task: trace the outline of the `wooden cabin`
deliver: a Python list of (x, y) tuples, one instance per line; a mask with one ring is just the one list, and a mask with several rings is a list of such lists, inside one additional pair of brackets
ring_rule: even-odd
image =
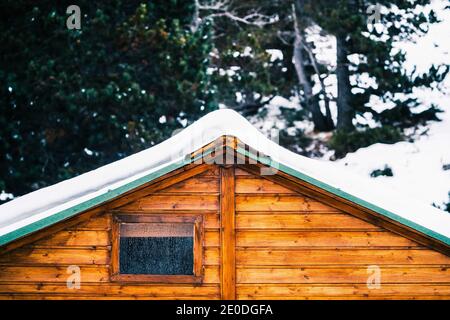
[[(261, 150), (251, 144), (259, 133), (240, 116), (230, 110), (220, 110), (203, 118), (177, 136), (157, 146), (108, 166), (24, 196), (0, 206), (0, 299), (450, 299), (450, 214), (424, 205), (407, 203), (385, 208), (382, 199), (376, 203), (347, 192), (340, 186), (333, 186), (314, 176), (316, 168), (310, 168), (311, 160), (296, 156), (279, 147), (272, 155), (269, 147)], [(188, 153), (179, 152), (189, 134), (203, 137), (192, 145)], [(183, 156), (181, 161), (168, 161), (164, 154), (172, 147)], [(346, 184), (359, 187), (359, 194), (373, 195), (375, 191), (350, 179)], [(385, 197), (397, 199), (397, 195), (385, 191)], [(213, 134), (204, 134), (210, 128), (215, 129)]]

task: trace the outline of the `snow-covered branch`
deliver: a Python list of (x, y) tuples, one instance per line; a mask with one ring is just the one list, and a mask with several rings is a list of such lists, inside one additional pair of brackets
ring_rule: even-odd
[(230, 1), (228, 0), (221, 0), (223, 1), (217, 0), (219, 1), (210, 1), (206, 4), (199, 3), (199, 9), (202, 10), (224, 10), (228, 9), (230, 5)]
[(258, 9), (252, 9), (247, 12), (243, 15), (237, 12), (237, 9), (233, 5), (232, 1), (228, 0), (216, 0), (203, 2), (200, 0), (196, 0), (196, 6), (201, 20), (211, 18), (224, 17), (233, 21), (244, 24), (259, 27), (263, 27), (267, 25), (272, 24), (278, 21), (278, 15), (270, 15), (262, 14)]

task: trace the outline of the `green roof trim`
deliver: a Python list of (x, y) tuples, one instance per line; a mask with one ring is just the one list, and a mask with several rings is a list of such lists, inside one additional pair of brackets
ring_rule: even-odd
[(140, 186), (186, 165), (193, 163), (206, 155), (210, 154), (215, 150), (211, 149), (208, 149), (194, 157), (184, 157), (184, 159), (177, 162), (168, 164), (167, 166), (163, 167), (158, 170), (126, 184), (115, 189), (109, 190), (105, 193), (69, 208), (37, 221), (6, 234), (0, 236), (0, 246), (4, 245), (10, 242), (69, 218), (89, 209), (102, 204), (134, 189)]
[(418, 231), (424, 234), (442, 242), (450, 246), (450, 238), (447, 237), (400, 216), (394, 213), (375, 205), (341, 190), (298, 171), (275, 161), (269, 157), (264, 155), (257, 155), (241, 147), (237, 147), (237, 152), (263, 164), (279, 170), (287, 174), (307, 182), (340, 197), (362, 206), (386, 217)]
[[(215, 151), (214, 146), (193, 157), (186, 156), (181, 160), (177, 162), (169, 164), (149, 174), (128, 183), (115, 189), (109, 190), (105, 193), (47, 217), (6, 234), (0, 236), (0, 246), (1, 246), (37, 231), (69, 218), (94, 207), (105, 203), (121, 195), (133, 190), (162, 176), (186, 165), (194, 163), (205, 156), (209, 155)], [(416, 230), (445, 244), (450, 246), (450, 238), (440, 234), (387, 210), (366, 201), (341, 190), (280, 163), (273, 160), (269, 156), (255, 154), (239, 146), (236, 151), (242, 155), (302, 180), (342, 198), (362, 206), (401, 224)]]

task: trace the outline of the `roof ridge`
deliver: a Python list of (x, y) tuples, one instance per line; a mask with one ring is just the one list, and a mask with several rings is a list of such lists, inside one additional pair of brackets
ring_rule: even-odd
[(116, 196), (132, 187), (186, 164), (186, 156), (195, 152), (222, 136), (231, 136), (260, 153), (270, 157), (270, 159), (258, 159), (278, 169), (282, 167), (290, 170), (291, 174), (297, 173), (303, 179), (309, 179), (317, 184), (328, 188), (337, 194), (352, 196), (354, 201), (358, 201), (364, 206), (371, 206), (385, 215), (390, 212), (401, 220), (403, 224), (411, 222), (411, 225), (418, 226), (441, 237), (440, 241), (450, 244), (450, 215), (434, 207), (417, 202), (396, 192), (387, 192), (385, 187), (379, 189), (372, 181), (364, 180), (343, 169), (337, 169), (323, 161), (310, 159), (292, 152), (266, 137), (235, 111), (230, 109), (220, 109), (207, 114), (174, 136), (150, 148), (78, 176), (30, 193), (0, 206), (0, 245), (13, 240), (23, 229), (31, 225), (43, 226), (45, 220), (53, 224), (56, 216), (65, 217), (76, 214), (80, 208), (86, 211), (96, 198), (106, 202), (112, 196)]

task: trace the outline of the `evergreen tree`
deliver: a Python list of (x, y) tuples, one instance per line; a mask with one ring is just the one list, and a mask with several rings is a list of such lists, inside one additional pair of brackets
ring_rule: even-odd
[[(352, 121), (357, 113), (372, 112), (376, 119), (386, 124), (399, 121), (388, 117), (398, 112), (411, 116), (403, 119), (404, 123), (411, 122), (412, 114), (410, 109), (417, 105), (417, 99), (411, 98), (405, 102), (396, 98), (396, 94), (410, 94), (413, 88), (421, 86), (428, 87), (433, 83), (443, 81), (448, 71), (448, 66), (434, 66), (425, 74), (408, 73), (403, 66), (405, 59), (404, 51), (395, 52), (394, 43), (401, 40), (412, 40), (417, 36), (422, 36), (428, 31), (429, 25), (438, 22), (435, 14), (432, 10), (427, 14), (419, 10), (424, 6), (430, 4), (430, 0), (411, 1), (403, 0), (384, 0), (380, 1), (360, 0), (337, 0), (331, 5), (327, 0), (308, 0), (304, 7), (313, 22), (317, 24), (326, 32), (336, 37), (337, 50), (336, 55), (337, 64), (335, 72), (338, 86), (337, 103), (338, 113), (337, 128), (344, 131), (350, 131), (354, 128)], [(394, 112), (379, 114), (366, 106), (372, 95), (391, 101), (396, 104)], [(376, 82), (375, 86), (365, 87), (351, 81), (352, 75), (357, 77), (365, 74)], [(426, 120), (433, 119), (436, 110), (434, 106), (429, 106), (428, 112), (423, 113), (419, 119)], [(371, 14), (376, 15), (378, 27), (368, 27), (369, 19)], [(358, 56), (358, 63), (351, 63), (348, 58), (350, 54)]]
[(173, 130), (193, 121), (216, 107), (208, 73), (209, 55), (212, 49), (209, 25), (205, 23), (193, 33), (189, 28), (194, 14), (193, 2), (189, 0), (110, 1), (106, 3), (87, 1), (76, 2), (81, 10), (81, 30), (67, 30), (66, 25), (66, 9), (71, 3), (67, 1), (52, 3), (48, 1), (34, 2), (14, 0), (0, 2), (0, 110), (0, 188), (17, 196), (90, 170), (146, 148), (170, 136)]
[[(226, 105), (247, 113), (255, 113), (276, 94), (287, 98), (297, 94), (300, 98), (301, 104), (313, 122), (317, 131), (331, 131), (334, 127), (330, 110), (331, 101), (336, 100), (338, 112), (337, 127), (340, 131), (354, 131), (353, 122), (357, 114), (371, 113), (381, 125), (404, 127), (412, 126), (427, 120), (435, 120), (437, 109), (432, 105), (424, 112), (417, 114), (413, 110), (418, 103), (414, 97), (399, 99), (398, 94), (410, 94), (413, 88), (420, 86), (428, 87), (443, 80), (448, 72), (447, 66), (434, 66), (426, 74), (408, 73), (404, 67), (405, 56), (403, 52), (395, 52), (394, 43), (400, 40), (411, 40), (426, 33), (429, 25), (437, 22), (434, 12), (422, 13), (418, 10), (432, 1), (428, 0), (413, 1), (399, 0), (371, 1), (367, 0), (339, 0), (332, 2), (327, 0), (255, 1), (242, 2), (231, 0), (226, 1), (200, 0), (200, 18), (212, 18), (218, 52), (213, 62), (222, 70), (238, 67), (230, 75), (224, 72), (220, 79), (220, 98)], [(319, 27), (322, 34), (335, 36), (337, 45), (336, 68), (320, 64), (314, 53), (315, 43), (307, 38), (306, 31), (312, 27)], [(368, 105), (371, 95), (396, 104), (394, 109), (379, 114)], [(338, 93), (336, 97), (330, 96), (324, 85), (325, 78), (331, 75), (336, 76)], [(266, 49), (279, 49), (283, 54), (284, 59), (271, 62)], [(375, 85), (367, 87), (361, 84), (361, 76), (372, 79)], [(285, 114), (301, 121), (305, 112)], [(322, 88), (319, 92), (313, 93), (314, 84)], [(348, 56), (357, 57), (358, 62), (351, 62)], [(380, 21), (371, 21), (371, 14), (376, 16)], [(252, 55), (240, 55), (245, 49)], [(378, 7), (383, 9), (378, 17), (377, 12)], [(240, 93), (239, 100), (235, 96), (236, 91)], [(377, 28), (373, 28), (373, 22), (377, 22)]]
[(278, 49), (285, 46), (276, 35), (286, 22), (284, 14), (290, 15), (290, 11), (285, 10), (291, 6), (284, 1), (251, 0), (245, 2), (233, 0), (217, 1), (199, 0), (197, 4), (199, 8), (200, 25), (208, 21), (212, 24), (214, 35), (214, 45), (215, 49), (212, 53), (211, 70), (214, 82), (220, 89), (217, 93), (217, 99), (228, 107), (232, 108), (240, 112), (245, 116), (254, 115), (276, 95), (289, 97), (293, 95), (295, 90), (292, 86), (293, 66), (289, 59), (292, 55), (291, 51), (282, 59), (274, 59), (267, 49)]

